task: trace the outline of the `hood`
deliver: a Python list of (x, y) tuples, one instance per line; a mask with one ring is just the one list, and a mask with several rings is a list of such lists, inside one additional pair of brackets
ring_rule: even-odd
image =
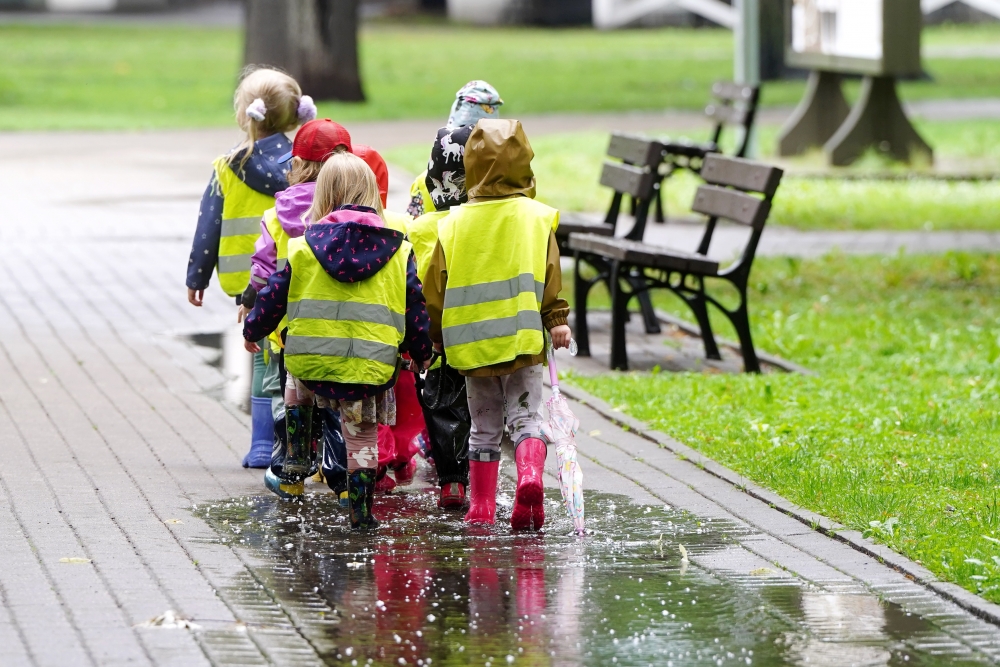
[(281, 226), (288, 235), (293, 238), (301, 236), (308, 220), (308, 213), (313, 201), (316, 186), (315, 182), (308, 182), (291, 186), (276, 195), (276, 213)]
[(483, 118), (499, 118), (499, 107), (504, 104), (496, 89), (486, 81), (476, 80), (469, 82), (456, 93), (456, 98), (452, 106), (446, 128), (453, 129), (476, 124), (477, 121)]
[(260, 140), (255, 143), (245, 164), (240, 169), (240, 163), (245, 152), (234, 153), (229, 159), (229, 164), (233, 171), (246, 185), (258, 192), (272, 196), (288, 187), (287, 174), (290, 163), (279, 163), (279, 159), (291, 150), (292, 142), (281, 133)]
[(519, 195), (535, 198), (535, 180), (530, 164), (534, 155), (520, 122), (516, 120), (484, 119), (477, 123), (466, 144), (464, 162), (466, 173), (466, 185), (470, 202), (509, 197)]
[(467, 202), (466, 181), (464, 162), (465, 145), (474, 126), (465, 126), (451, 130), (444, 128), (439, 129), (428, 164), (425, 180), (425, 184), (436, 211), (443, 211)]
[(378, 152), (370, 146), (355, 144), (353, 147), (352, 152), (366, 162), (375, 175), (381, 201), (383, 208), (387, 207), (387, 197), (389, 185), (389, 175), (387, 165), (384, 160)]
[(359, 206), (344, 206), (306, 229), (304, 236), (317, 259), (328, 274), (339, 282), (350, 283), (361, 281), (378, 273), (399, 250), (405, 235), (384, 226), (384, 221), (373, 209)]

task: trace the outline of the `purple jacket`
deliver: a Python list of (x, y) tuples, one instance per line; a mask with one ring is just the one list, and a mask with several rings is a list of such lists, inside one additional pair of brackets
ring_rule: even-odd
[[(290, 238), (296, 238), (302, 235), (306, 226), (306, 217), (312, 204), (316, 185), (314, 181), (291, 186), (276, 195), (276, 214), (281, 227)], [(251, 286), (257, 291), (267, 284), (268, 278), (277, 270), (277, 252), (276, 243), (262, 218), (261, 225), (261, 237), (255, 242), (255, 251), (251, 258)]]
[[(404, 238), (403, 234), (384, 226), (382, 219), (370, 208), (358, 206), (344, 206), (305, 229), (304, 235), (316, 258), (330, 276), (341, 282), (355, 282), (377, 274), (400, 249)], [(251, 341), (260, 341), (276, 329), (286, 312), (292, 273), (291, 264), (287, 264), (284, 269), (269, 276), (268, 283), (258, 294), (253, 308), (244, 321), (244, 339)], [(399, 351), (406, 352), (419, 364), (431, 357), (432, 344), (428, 335), (429, 323), (420, 281), (417, 277), (415, 260), (411, 252), (407, 262), (406, 310), (404, 337)], [(382, 393), (393, 386), (395, 378), (383, 385), (365, 385), (325, 381), (305, 381), (306, 386), (319, 395), (340, 400), (357, 400)]]

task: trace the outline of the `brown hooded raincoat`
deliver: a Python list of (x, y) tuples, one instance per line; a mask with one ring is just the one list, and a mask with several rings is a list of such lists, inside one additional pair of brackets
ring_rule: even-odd
[[(515, 120), (486, 119), (479, 122), (467, 141), (464, 161), (469, 202), (472, 203), (517, 197), (535, 198), (535, 180), (530, 164), (534, 155), (520, 122)], [(569, 304), (558, 296), (562, 288), (559, 252), (554, 232), (550, 232), (544, 289), (541, 307), (542, 325), (547, 330), (567, 323)], [(431, 324), (430, 338), (439, 346), (442, 342), (441, 325), (444, 297), (447, 284), (447, 261), (439, 241), (431, 258), (423, 288)], [(537, 355), (522, 355), (509, 362), (461, 372), (466, 376), (483, 377), (508, 375), (524, 367), (541, 364), (545, 359), (544, 351)]]

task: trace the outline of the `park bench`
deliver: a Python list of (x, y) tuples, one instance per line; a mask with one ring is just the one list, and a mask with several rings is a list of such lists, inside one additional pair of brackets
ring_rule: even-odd
[[(742, 159), (710, 154), (705, 157), (700, 172), (706, 184), (698, 187), (691, 210), (706, 216), (705, 229), (697, 250), (693, 253), (644, 243), (635, 239), (576, 233), (570, 236), (568, 244), (574, 253), (578, 287), (580, 283), (580, 263), (598, 258), (607, 266), (607, 275), (602, 278), (610, 284), (612, 305), (610, 367), (617, 370), (628, 370), (625, 330), (629, 302), (655, 288), (669, 289), (682, 299), (691, 309), (700, 327), (707, 359), (722, 359), (709, 322), (708, 305), (713, 305), (724, 313), (736, 330), (740, 342), (745, 372), (761, 372), (751, 338), (747, 298), (748, 280), (758, 244), (771, 208), (771, 203), (782, 176), (782, 169)], [(713, 234), (720, 219), (750, 227), (750, 232), (740, 257), (725, 269), (708, 256)], [(575, 334), (581, 354), (589, 354), (589, 336), (586, 293), (577, 291), (575, 299)], [(730, 283), (740, 296), (736, 309), (728, 309), (706, 290), (706, 279), (719, 279)]]
[[(659, 184), (657, 171), (663, 154), (663, 145), (655, 140), (621, 134), (612, 134), (607, 152), (607, 156), (617, 161), (604, 161), (599, 183), (613, 190), (612, 202), (602, 222), (589, 221), (568, 215), (561, 216), (556, 236), (561, 253), (567, 255), (573, 252), (568, 245), (571, 234), (589, 234), (604, 237), (614, 237), (619, 220), (624, 196), (630, 197), (633, 202), (633, 225), (623, 237), (627, 240), (642, 241), (652, 199)], [(585, 298), (593, 286), (602, 280), (606, 282), (610, 266), (604, 258), (583, 252), (577, 256), (576, 298)], [(647, 333), (660, 333), (660, 327), (648, 295), (641, 291), (640, 304)], [(596, 272), (596, 277), (588, 280), (582, 278), (579, 270), (581, 261), (590, 264)]]
[(660, 170), (660, 180), (655, 190), (652, 203), (655, 213), (655, 221), (661, 223), (665, 221), (664, 208), (662, 199), (663, 181), (670, 177), (677, 169), (686, 169), (699, 173), (707, 155), (721, 152), (720, 143), (724, 131), (728, 125), (739, 129), (739, 137), (733, 157), (744, 158), (750, 145), (752, 127), (756, 116), (760, 87), (727, 82), (715, 82), (711, 88), (712, 101), (706, 106), (704, 113), (715, 125), (711, 139), (701, 143), (685, 138), (675, 140), (661, 139), (663, 146), (662, 166)]

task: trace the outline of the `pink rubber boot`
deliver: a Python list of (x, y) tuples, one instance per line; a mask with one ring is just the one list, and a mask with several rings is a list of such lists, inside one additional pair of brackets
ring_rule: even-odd
[(511, 525), (513, 530), (540, 529), (544, 522), (544, 498), (542, 474), (547, 451), (545, 443), (538, 438), (527, 438), (519, 443), (515, 452), (515, 459), (518, 477), (515, 500), (511, 517)]
[(491, 525), (495, 524), (497, 482), (500, 460), (486, 462), (473, 460), (469, 462), (470, 484), (470, 507), (465, 517), (466, 523)]

